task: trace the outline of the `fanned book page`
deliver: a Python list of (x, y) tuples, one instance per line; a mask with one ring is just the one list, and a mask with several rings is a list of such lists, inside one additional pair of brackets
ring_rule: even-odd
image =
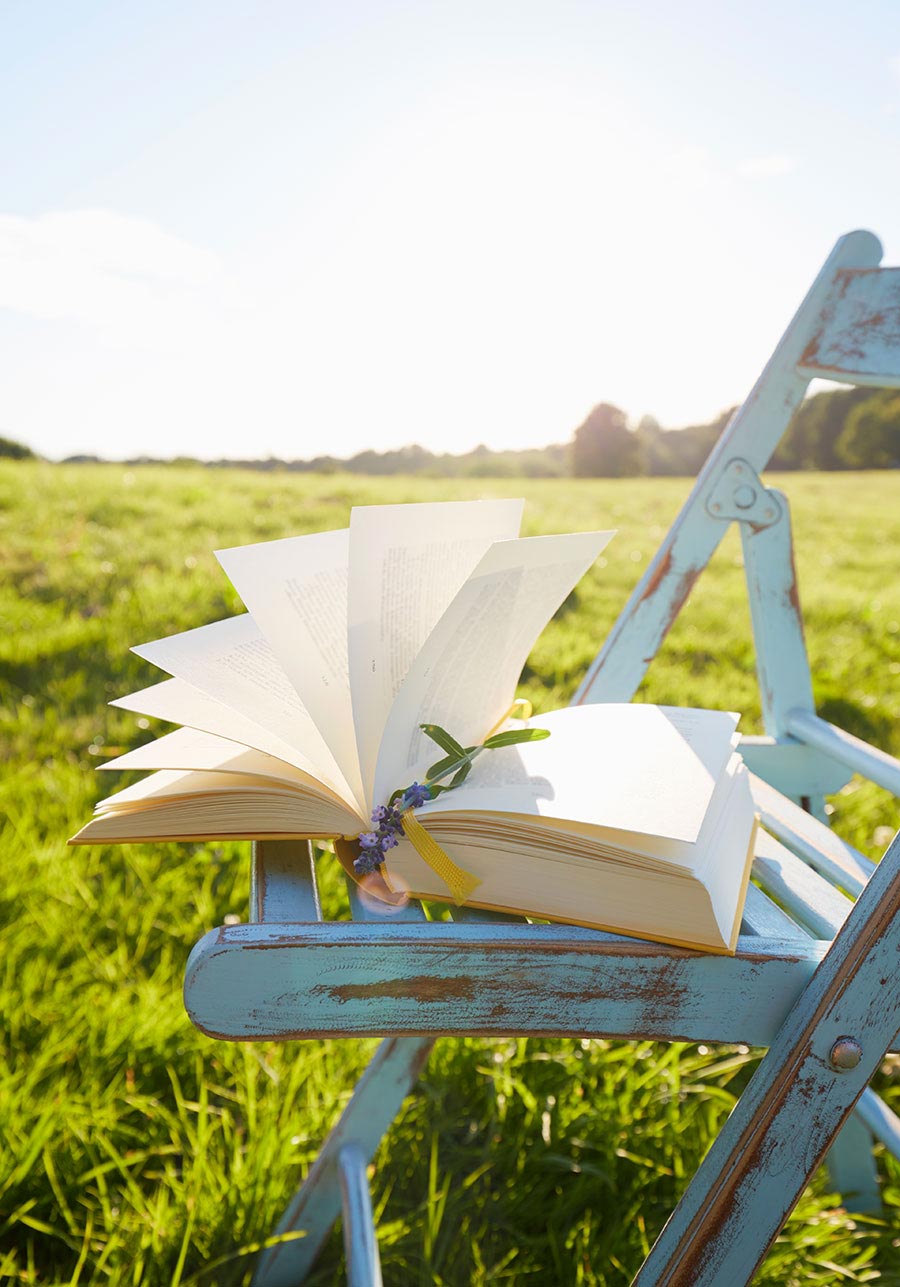
[(245, 614), (132, 648), (137, 655), (190, 684), (249, 719), (255, 720), (294, 749), (302, 768), (338, 790), (346, 799), (354, 797), (323, 737), (251, 614)]
[(364, 799), (353, 720), (348, 654), (348, 588), (350, 533), (345, 529), (217, 551), (217, 558), (260, 629), (329, 748), (356, 800), (362, 806)]
[(348, 595), (349, 662), (354, 722), (364, 789), (371, 800), (377, 760), (391, 706), (419, 652), (450, 603), (492, 543), (518, 536), (523, 505), (522, 500), (506, 500), (361, 507), (352, 511), (350, 529), (350, 571)]
[(422, 723), (446, 724), (464, 745), (480, 741), (503, 717), (515, 698), (515, 687), (527, 657), (544, 626), (612, 537), (611, 531), (497, 541), (484, 552), (425, 641), (398, 690), (389, 713), (377, 763), (373, 794), (376, 800), (386, 799), (397, 785), (423, 776), (435, 749), (419, 728)]
[[(133, 648), (171, 677), (116, 700), (116, 706), (180, 726), (100, 767), (148, 775), (100, 801), (73, 843), (301, 837), (351, 840), (357, 878), (376, 874), (381, 897), (391, 898), (389, 882), (415, 896), (467, 900), (474, 905), (581, 923), (718, 951), (733, 951), (752, 854), (754, 818), (743, 765), (734, 752), (736, 715), (640, 705), (580, 706), (520, 722), (509, 719), (523, 666), (539, 634), (614, 534), (606, 531), (519, 538), (522, 502), (505, 500), (366, 507), (352, 511), (349, 527), (219, 551), (219, 560), (246, 605), (247, 613)], [(400, 792), (404, 801), (386, 822), (384, 808)]]
[(215, 735), (263, 752), (296, 767), (308, 765), (309, 759), (261, 724), (181, 679), (172, 678), (109, 702), (111, 706)]

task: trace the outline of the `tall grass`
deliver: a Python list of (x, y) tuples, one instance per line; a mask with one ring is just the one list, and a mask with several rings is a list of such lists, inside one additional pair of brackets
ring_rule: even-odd
[[(615, 526), (621, 533), (546, 631), (531, 657), (522, 684), (539, 711), (565, 703), (686, 494), (685, 480), (603, 482), (372, 480), (193, 470), (17, 464), (0, 467), (0, 745), (3, 754), (0, 1003), (0, 1281), (42, 1284), (236, 1284), (248, 1280), (254, 1248), (267, 1236), (372, 1052), (372, 1042), (235, 1045), (212, 1042), (191, 1029), (181, 1006), (180, 978), (190, 946), (207, 928), (247, 909), (246, 847), (235, 844), (64, 848), (102, 790), (91, 766), (151, 736), (140, 720), (105, 703), (158, 677), (128, 646), (239, 611), (240, 605), (210, 553), (214, 548), (344, 524), (351, 504), (526, 493), (528, 533)], [(627, 1283), (750, 1074), (753, 1051), (682, 1044), (471, 1039), (439, 1042), (425, 1075), (377, 1157), (374, 1186), (386, 1283), (455, 1285), (498, 1283)], [(818, 708), (850, 730), (900, 754), (900, 477), (892, 474), (790, 477), (798, 560)], [(745, 731), (759, 730), (759, 708), (737, 539), (731, 536), (699, 584), (641, 691), (650, 700), (740, 709)], [(899, 1166), (880, 1152), (886, 1215), (872, 1221), (848, 1216), (819, 1173), (766, 1262), (760, 1283), (898, 1282)], [(867, 854), (878, 854), (900, 819), (896, 802), (855, 781), (833, 800), (835, 825)], [(340, 1239), (332, 1238), (312, 1281), (331, 1284), (340, 1274)], [(886, 1060), (877, 1088), (900, 1109), (895, 1060)]]

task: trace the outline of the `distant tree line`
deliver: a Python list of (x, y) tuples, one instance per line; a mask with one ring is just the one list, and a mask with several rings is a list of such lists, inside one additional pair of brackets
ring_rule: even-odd
[[(900, 468), (900, 394), (895, 390), (871, 390), (857, 388), (816, 394), (801, 405), (772, 457), (769, 468), (775, 470), (835, 470)], [(735, 410), (723, 412), (711, 423), (665, 431), (652, 417), (644, 417), (634, 430), (629, 429), (624, 411), (604, 402), (595, 407), (575, 433), (572, 445), (572, 472), (577, 476), (696, 475)]]
[(34, 452), (24, 444), (5, 437), (0, 436), (0, 458), (17, 459), (34, 459)]
[[(609, 403), (599, 403), (576, 430), (571, 443), (516, 451), (493, 451), (482, 445), (464, 454), (434, 453), (418, 445), (382, 452), (366, 450), (346, 459), (325, 455), (310, 459), (284, 460), (278, 458), (204, 461), (181, 457), (174, 461), (160, 461), (147, 457), (134, 458), (125, 464), (191, 464), (213, 467), (374, 475), (411, 474), (445, 477), (558, 477), (695, 476), (734, 412), (726, 411), (709, 423), (668, 430), (647, 415), (632, 429), (625, 412)], [(853, 388), (819, 393), (803, 402), (768, 466), (775, 470), (835, 470), (900, 468), (900, 392), (896, 391)], [(6, 438), (0, 438), (0, 457), (24, 458), (34, 456), (28, 447)], [(69, 456), (68, 463), (98, 462), (98, 456)]]

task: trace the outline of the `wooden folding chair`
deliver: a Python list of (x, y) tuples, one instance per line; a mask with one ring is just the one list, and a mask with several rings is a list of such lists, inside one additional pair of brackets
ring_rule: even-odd
[(758, 478), (813, 376), (863, 383), (900, 385), (900, 269), (879, 269), (880, 245), (869, 233), (853, 233), (839, 241), (749, 398), (725, 430), (679, 516), (574, 700), (629, 700), (697, 576), (732, 520), (740, 523), (767, 735), (744, 743), (763, 826), (736, 957), (713, 956), (563, 925), (537, 925), (462, 907), (449, 922), (428, 922), (417, 903), (387, 918), (349, 889), (353, 921), (323, 923), (316, 890), (315, 857), (304, 842), (282, 841), (254, 845), (251, 923), (214, 929), (197, 944), (186, 967), (185, 1000), (194, 1023), (211, 1035), (237, 1040), (386, 1036), (277, 1230), (304, 1234), (262, 1253), (255, 1287), (284, 1287), (302, 1281), (341, 1212), (349, 1281), (355, 1287), (381, 1283), (366, 1168), (440, 1035), (607, 1036), (752, 1044), (770, 1048), (635, 1280), (639, 1284), (734, 1285), (748, 1281), (841, 1126), (849, 1118), (832, 1161), (838, 1181), (865, 1207), (877, 1197), (869, 1143), (873, 1134), (900, 1158), (900, 1122), (866, 1086), (900, 1028), (900, 836), (876, 868), (823, 824), (821, 801), (855, 770), (900, 794), (900, 762), (821, 721), (815, 714), (796, 591), (787, 501)]

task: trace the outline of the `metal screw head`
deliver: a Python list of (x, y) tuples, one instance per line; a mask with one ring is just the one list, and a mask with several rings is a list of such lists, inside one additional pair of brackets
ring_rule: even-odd
[(851, 1070), (859, 1064), (863, 1053), (862, 1048), (856, 1040), (850, 1037), (841, 1037), (832, 1046), (829, 1056), (830, 1063), (835, 1070), (843, 1072)]
[(735, 488), (733, 495), (734, 504), (741, 509), (750, 509), (756, 500), (756, 492), (754, 488), (748, 484), (742, 484)]

